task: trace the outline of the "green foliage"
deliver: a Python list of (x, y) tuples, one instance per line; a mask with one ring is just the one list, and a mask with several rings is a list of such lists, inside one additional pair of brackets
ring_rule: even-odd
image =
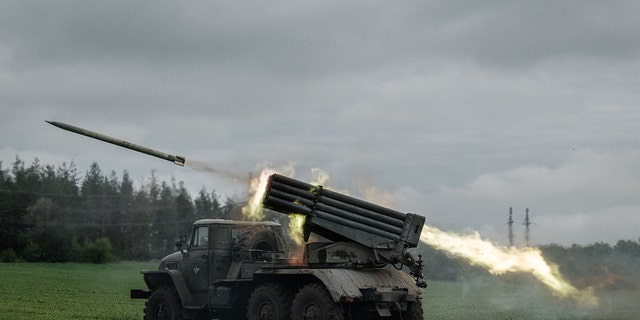
[(40, 261), (43, 255), (41, 247), (38, 243), (30, 241), (29, 241), (22, 251), (21, 253), (21, 257), (25, 260), (29, 262), (31, 262)]
[[(58, 167), (43, 165), (36, 158), (29, 167), (17, 156), (11, 169), (4, 169), (0, 161), (0, 252), (6, 252), (3, 259), (12, 259), (11, 251), (16, 255), (16, 260), (54, 262), (77, 261), (103, 263), (114, 259), (143, 260), (161, 257), (174, 250), (173, 243), (180, 234), (188, 234), (191, 224), (197, 219), (227, 217), (232, 208), (223, 205), (214, 192), (209, 193), (202, 188), (206, 196), (199, 197), (194, 201), (182, 183), (158, 181), (152, 170), (150, 181), (136, 190), (126, 170), (120, 180), (113, 170), (105, 176), (97, 163), (93, 163), (82, 179), (74, 165), (64, 163)], [(226, 205), (236, 205), (233, 200), (227, 198)]]
[(14, 250), (12, 249), (14, 248), (9, 248), (0, 253), (0, 262), (15, 262), (18, 260), (18, 256)]
[(613, 247), (605, 243), (597, 243), (585, 246), (575, 245), (568, 247), (564, 247), (554, 244), (541, 246), (540, 248), (547, 259), (558, 265), (561, 272), (571, 282), (581, 288), (591, 287), (596, 289), (601, 288), (614, 290), (623, 289), (631, 289), (640, 290), (640, 243), (629, 240), (621, 240)]
[(74, 238), (73, 248), (72, 250), (74, 259), (72, 260), (79, 262), (86, 262), (98, 264), (99, 263), (106, 263), (115, 260), (115, 256), (113, 254), (113, 249), (109, 239), (104, 236), (93, 241), (91, 241), (85, 238), (82, 244), (78, 244)]

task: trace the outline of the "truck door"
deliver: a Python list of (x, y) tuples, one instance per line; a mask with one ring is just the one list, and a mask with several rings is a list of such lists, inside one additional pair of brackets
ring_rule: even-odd
[(225, 225), (220, 225), (211, 227), (215, 228), (211, 232), (212, 240), (210, 243), (210, 247), (213, 257), (210, 261), (209, 280), (211, 284), (217, 280), (225, 279), (228, 273), (229, 266), (231, 262), (231, 256), (232, 246), (229, 226)]
[(196, 226), (193, 231), (191, 242), (188, 252), (188, 259), (185, 259), (185, 264), (184, 275), (187, 279), (188, 286), (193, 293), (202, 292), (206, 292), (208, 288), (209, 264), (210, 258), (209, 245), (210, 233), (209, 226)]

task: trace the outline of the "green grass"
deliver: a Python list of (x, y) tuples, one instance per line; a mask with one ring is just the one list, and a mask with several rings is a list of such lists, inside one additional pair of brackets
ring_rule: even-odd
[(596, 307), (585, 307), (571, 299), (561, 299), (551, 294), (548, 289), (533, 281), (518, 281), (510, 283), (504, 279), (485, 277), (476, 279), (456, 282), (429, 282), (429, 287), (423, 292), (423, 303), (425, 311), (425, 319), (517, 319), (521, 320), (554, 319), (587, 319), (591, 320), (640, 319), (640, 290), (599, 291), (594, 292), (600, 302)]
[(129, 289), (136, 288), (143, 289), (145, 286), (139, 271), (143, 269), (155, 269), (158, 265), (147, 263), (124, 263), (99, 265), (89, 264), (41, 264), (19, 263), (1, 263), (0, 268), (0, 319), (6, 320), (95, 319), (123, 320), (128, 319), (142, 319), (143, 300), (129, 300)]
[[(54, 264), (0, 263), (0, 320), (63, 320), (72, 319), (141, 320), (145, 301), (129, 299), (129, 290), (133, 288), (144, 289), (144, 283), (139, 271), (143, 269), (156, 269), (155, 263), (122, 263), (98, 265), (88, 264)], [(509, 281), (500, 278), (482, 277), (454, 283), (431, 281), (423, 296), (426, 319), (475, 319), (479, 320), (514, 319), (587, 319), (591, 320), (640, 319), (640, 290), (603, 291), (596, 292), (601, 304), (594, 308), (579, 307), (574, 301), (559, 299), (550, 294), (548, 290), (534, 281)]]

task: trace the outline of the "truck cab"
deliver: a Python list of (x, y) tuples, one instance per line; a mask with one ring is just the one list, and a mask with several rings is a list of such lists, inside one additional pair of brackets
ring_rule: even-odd
[[(188, 319), (191, 313), (199, 313), (206, 309), (230, 310), (243, 307), (242, 298), (248, 298), (254, 273), (263, 266), (285, 261), (286, 247), (281, 224), (273, 222), (255, 222), (214, 219), (205, 219), (194, 222), (189, 242), (184, 237), (176, 243), (179, 251), (169, 254), (160, 261), (158, 270), (146, 270), (142, 271), (148, 290), (131, 290), (131, 298), (150, 299), (144, 314), (150, 313), (167, 312), (166, 304), (172, 301), (180, 301)], [(160, 292), (162, 299), (152, 299), (155, 292)], [(155, 300), (161, 300), (157, 307)]]

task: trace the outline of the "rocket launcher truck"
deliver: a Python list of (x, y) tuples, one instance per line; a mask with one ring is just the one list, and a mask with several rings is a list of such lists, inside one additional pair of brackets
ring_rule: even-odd
[[(304, 319), (400, 319), (413, 320), (424, 319), (420, 293), (426, 285), (422, 273), (422, 259), (413, 255), (411, 249), (417, 246), (425, 219), (421, 215), (400, 212), (275, 173), (269, 179), (262, 202), (263, 207), (279, 213), (304, 215), (303, 237), (306, 243), (302, 262), (289, 256), (281, 224), (269, 221), (255, 222), (213, 219), (199, 220), (193, 223), (190, 239), (182, 237), (176, 244), (178, 250), (162, 259), (157, 270), (142, 270), (142, 275), (147, 289), (131, 289), (130, 296), (134, 299), (145, 299), (144, 320), (209, 319), (247, 319), (251, 320)], [(168, 160), (180, 165), (186, 161), (184, 157), (170, 155), (62, 123), (51, 123), (61, 128)], [(400, 269), (408, 267), (408, 273)]]

